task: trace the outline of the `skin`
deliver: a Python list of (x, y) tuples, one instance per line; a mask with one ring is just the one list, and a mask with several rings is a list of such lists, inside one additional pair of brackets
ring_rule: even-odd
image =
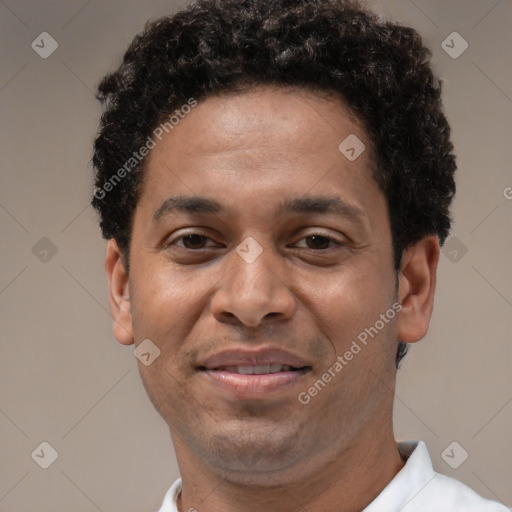
[[(139, 362), (140, 374), (150, 399), (169, 426), (184, 487), (178, 503), (181, 512), (193, 507), (200, 511), (360, 511), (372, 501), (404, 465), (393, 437), (392, 416), (397, 339), (413, 343), (426, 335), (432, 311), (440, 243), (435, 235), (426, 237), (404, 251), (400, 272), (394, 272), (389, 218), (385, 198), (371, 176), (371, 143), (362, 126), (350, 116), (342, 100), (305, 90), (259, 86), (237, 95), (221, 95), (203, 100), (149, 153), (140, 197), (134, 214), (129, 276), (115, 240), (109, 241), (106, 260), (115, 338), (121, 343), (138, 345), (147, 337), (160, 348), (160, 356), (148, 367)], [(263, 399), (237, 399), (213, 385), (196, 368), (200, 359), (230, 347), (258, 346), (274, 344), (302, 357), (313, 367), (295, 386)], [(376, 322), (397, 300), (403, 308), (306, 406), (298, 401), (297, 393), (308, 390), (364, 330)], [(337, 197), (360, 211), (358, 219), (327, 214), (279, 212), (283, 200), (307, 195)], [(205, 196), (221, 203), (226, 211), (212, 214), (173, 211), (154, 223), (153, 216), (167, 198), (179, 194)], [(337, 148), (349, 134), (355, 134), (367, 148), (355, 161), (349, 161)], [(247, 237), (253, 237), (263, 249), (259, 257), (248, 264), (235, 250)], [(310, 237), (315, 234), (333, 238), (338, 244)], [(208, 237), (187, 239), (179, 238), (194, 233)]]

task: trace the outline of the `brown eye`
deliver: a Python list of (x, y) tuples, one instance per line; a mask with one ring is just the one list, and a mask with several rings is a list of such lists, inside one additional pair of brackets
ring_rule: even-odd
[(183, 240), (183, 246), (189, 249), (196, 249), (203, 248), (204, 244), (208, 237), (203, 235), (195, 234), (189, 234), (191, 235), (186, 235), (179, 238), (178, 240)]
[(309, 248), (314, 249), (326, 249), (330, 246), (328, 245), (334, 240), (329, 237), (328, 237), (321, 235), (312, 235), (304, 238), (306, 239), (304, 240), (309, 240), (312, 242), (307, 244)]

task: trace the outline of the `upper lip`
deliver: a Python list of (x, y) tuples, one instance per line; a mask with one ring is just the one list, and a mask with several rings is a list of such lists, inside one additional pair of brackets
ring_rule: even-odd
[(295, 368), (301, 368), (309, 365), (305, 360), (298, 356), (285, 350), (274, 347), (261, 348), (250, 350), (246, 348), (242, 349), (231, 349), (218, 352), (208, 357), (200, 362), (199, 366), (208, 369), (231, 366), (257, 366), (275, 364), (289, 365)]

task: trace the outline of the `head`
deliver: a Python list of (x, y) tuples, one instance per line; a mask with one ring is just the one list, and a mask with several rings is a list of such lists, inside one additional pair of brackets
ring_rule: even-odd
[[(409, 344), (425, 336), (432, 310), (438, 252), (450, 229), (449, 207), (454, 193), (455, 157), (441, 103), (441, 88), (429, 65), (430, 53), (415, 30), (381, 20), (354, 1), (312, 1), (202, 0), (174, 15), (149, 23), (130, 45), (119, 68), (101, 81), (98, 96), (104, 107), (93, 160), (97, 174), (93, 205), (100, 213), (102, 234), (109, 242), (106, 265), (110, 281), (115, 336), (121, 343), (138, 345), (149, 338), (161, 353), (149, 366), (140, 365), (143, 382), (154, 404), (173, 432), (197, 457), (237, 472), (293, 467), (305, 457), (320, 457), (335, 444), (341, 449), (362, 432), (370, 432), (380, 420), (390, 421), (395, 371)], [(260, 347), (271, 344), (294, 354), (306, 363), (292, 393), (273, 393), (265, 400), (227, 395), (208, 385), (204, 364), (214, 354), (234, 346)], [(326, 387), (309, 392), (322, 377)]]

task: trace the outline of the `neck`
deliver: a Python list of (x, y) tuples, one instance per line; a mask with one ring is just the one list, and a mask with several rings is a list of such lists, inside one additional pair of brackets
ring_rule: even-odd
[[(330, 456), (322, 455), (322, 464), (310, 460), (299, 469), (294, 468), (286, 475), (278, 474), (266, 475), (266, 485), (259, 476), (256, 483), (246, 482), (242, 483), (231, 473), (220, 475), (217, 469), (206, 467), (204, 463), (193, 455), (181, 441), (173, 436), (173, 439), (182, 477), (182, 492), (178, 501), (178, 512), (193, 510), (204, 512), (251, 512), (259, 510), (270, 512), (290, 512), (303, 509), (313, 512), (359, 512), (369, 505), (403, 467), (405, 463), (400, 456), (392, 431), (391, 419), (385, 428), (380, 428), (380, 435), (374, 431), (360, 434), (349, 447), (333, 452)], [(305, 472), (305, 468), (315, 470)]]

